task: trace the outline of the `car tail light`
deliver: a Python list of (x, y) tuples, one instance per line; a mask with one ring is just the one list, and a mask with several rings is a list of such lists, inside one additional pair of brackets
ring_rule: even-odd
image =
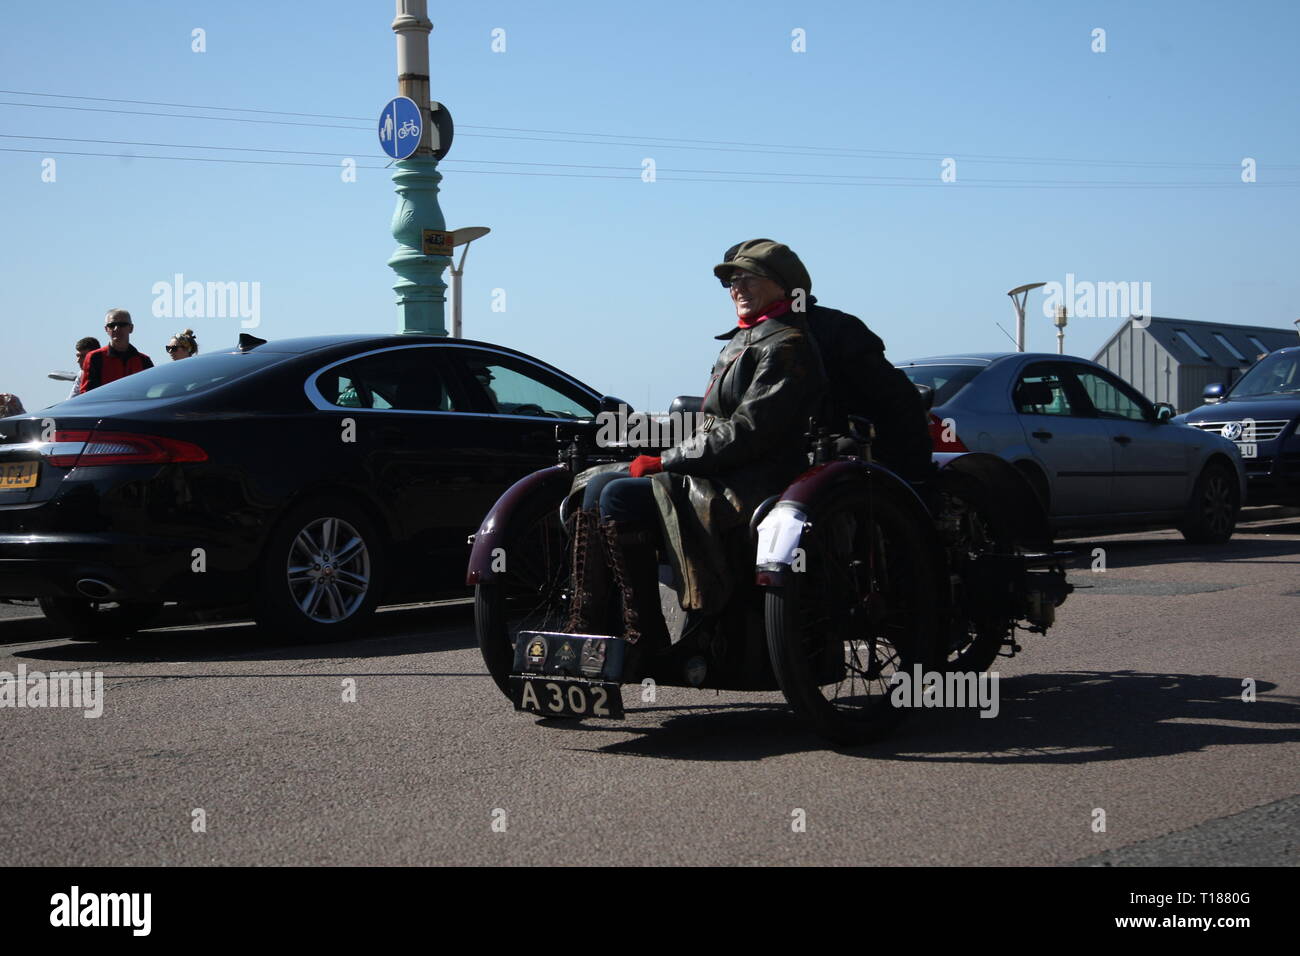
[[(932, 450), (936, 452), (965, 452), (969, 451), (955, 431), (955, 422), (950, 419), (942, 420), (932, 412), (929, 416), (929, 427), (932, 444)], [(945, 426), (945, 421), (950, 424)]]
[(195, 444), (177, 439), (131, 433), (84, 430), (55, 431), (52, 444), (46, 453), (47, 460), (52, 466), (69, 468), (77, 466), (200, 462), (208, 460), (206, 452)]

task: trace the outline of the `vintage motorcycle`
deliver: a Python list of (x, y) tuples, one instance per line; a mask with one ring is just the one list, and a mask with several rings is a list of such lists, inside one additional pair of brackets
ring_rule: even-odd
[[(871, 423), (854, 418), (850, 448), (810, 421), (809, 469), (755, 510), (749, 528), (753, 578), (737, 584), (729, 605), (709, 629), (674, 636), (675, 643), (632, 680), (638, 692), (645, 683), (724, 690), (781, 691), (793, 710), (816, 732), (836, 743), (853, 745), (877, 739), (889, 732), (907, 712), (891, 691), (904, 674), (985, 671), (999, 655), (1018, 652), (1017, 630), (1045, 633), (1069, 592), (1061, 552), (1054, 551), (1043, 505), (1022, 473), (1000, 458), (982, 453), (934, 454), (933, 475), (912, 485), (870, 458)], [(517, 709), (548, 717), (621, 719), (628, 647), (613, 616), (605, 634), (565, 633), (572, 590), (569, 539), (577, 503), (573, 477), (591, 465), (631, 459), (632, 449), (594, 447), (591, 431), (577, 424), (557, 427), (559, 463), (520, 479), (495, 503), (473, 538), (467, 583), (475, 589), (476, 636), (488, 671)], [(682, 397), (672, 407), (690, 409), (693, 400)]]

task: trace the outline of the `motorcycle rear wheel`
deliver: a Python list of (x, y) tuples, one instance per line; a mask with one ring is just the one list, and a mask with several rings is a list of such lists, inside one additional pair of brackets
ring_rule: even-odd
[(947, 473), (941, 479), (940, 489), (944, 502), (944, 519), (953, 521), (956, 540), (950, 543), (950, 568), (960, 577), (954, 588), (955, 610), (953, 625), (955, 630), (944, 653), (946, 671), (982, 673), (990, 667), (1009, 640), (1014, 621), (1004, 617), (990, 616), (981, 620), (970, 616), (969, 602), (962, 590), (969, 586), (962, 573), (965, 562), (985, 553), (1011, 553), (1017, 550), (1013, 535), (998, 519), (986, 489), (976, 479), (957, 473)]

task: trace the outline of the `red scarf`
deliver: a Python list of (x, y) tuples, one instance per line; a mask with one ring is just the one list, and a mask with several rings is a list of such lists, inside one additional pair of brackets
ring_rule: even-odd
[(793, 299), (785, 298), (773, 303), (764, 314), (751, 319), (738, 318), (738, 326), (743, 329), (751, 328), (768, 319), (780, 316), (791, 310)]

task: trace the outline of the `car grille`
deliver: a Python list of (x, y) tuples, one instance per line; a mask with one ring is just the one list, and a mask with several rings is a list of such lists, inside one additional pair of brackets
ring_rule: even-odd
[[(1265, 421), (1255, 421), (1254, 425), (1255, 433), (1254, 442), (1267, 442), (1277, 438), (1289, 423), (1289, 420), (1269, 420)], [(1225, 421), (1201, 421), (1188, 423), (1204, 431), (1220, 434), (1223, 428), (1231, 422)], [(1244, 436), (1235, 439), (1239, 442), (1245, 440)], [(1236, 418), (1235, 423), (1239, 424), (1244, 420)]]

